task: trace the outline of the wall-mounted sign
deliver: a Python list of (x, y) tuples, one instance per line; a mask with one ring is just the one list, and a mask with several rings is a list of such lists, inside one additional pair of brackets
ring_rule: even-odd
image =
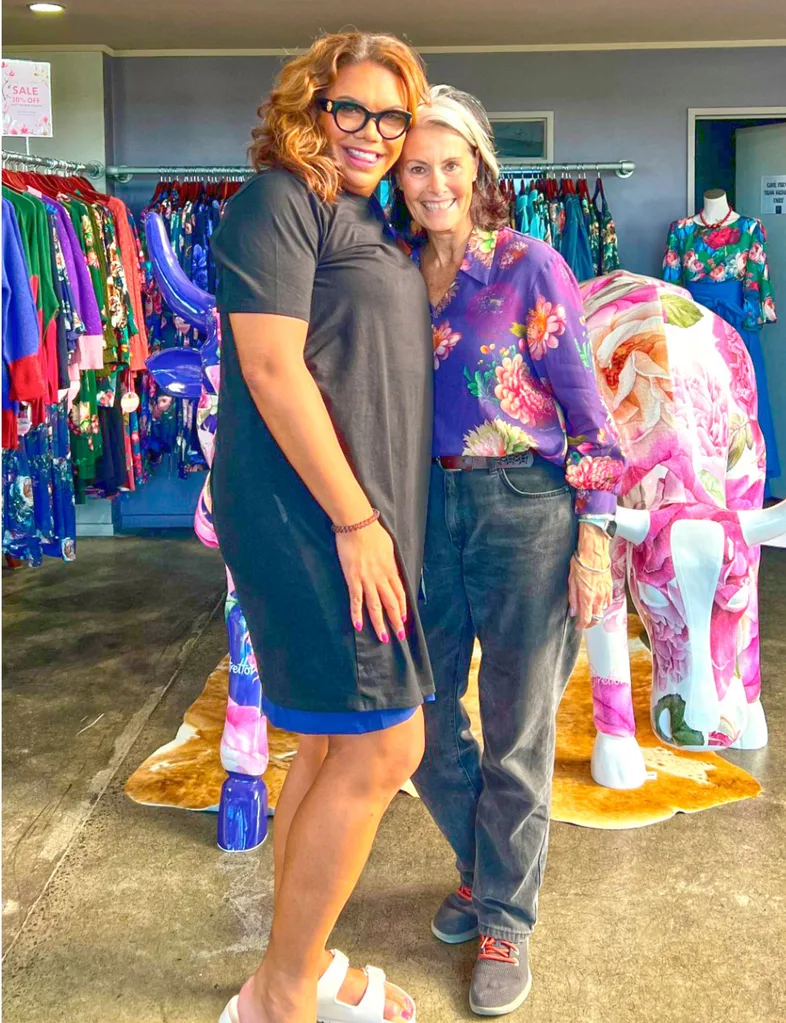
[(53, 137), (51, 101), (51, 76), (49, 63), (15, 60), (2, 60), (3, 131), (3, 136)]
[(770, 175), (762, 177), (762, 190), (761, 213), (767, 215), (786, 215), (786, 174), (781, 175)]

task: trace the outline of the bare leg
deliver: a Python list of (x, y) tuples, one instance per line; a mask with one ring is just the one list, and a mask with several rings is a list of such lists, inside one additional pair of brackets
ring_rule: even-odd
[(287, 841), (292, 821), (303, 799), (311, 788), (321, 769), (328, 752), (328, 738), (324, 736), (300, 736), (300, 744), (298, 752), (291, 764), (276, 807), (273, 829), (275, 872), (275, 897), (277, 900), (283, 873)]
[[(336, 736), (328, 738), (328, 752), (313, 782), (302, 798), (290, 821), (268, 950), (259, 970), (241, 991), (239, 1008), (242, 1023), (315, 1023), (317, 981), (330, 961), (325, 944), (345, 904), (354, 889), (367, 860), (380, 821), (392, 798), (417, 767), (423, 754), (423, 719), (420, 711), (407, 722), (384, 731), (355, 736)], [(364, 980), (357, 1001), (363, 995)]]

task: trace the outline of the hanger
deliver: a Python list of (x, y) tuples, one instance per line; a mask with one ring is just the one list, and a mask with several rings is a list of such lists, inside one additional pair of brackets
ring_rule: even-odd
[(600, 196), (605, 203), (605, 193), (601, 175), (600, 168), (596, 167), (597, 176), (595, 189), (592, 202), (595, 202), (600, 194)]

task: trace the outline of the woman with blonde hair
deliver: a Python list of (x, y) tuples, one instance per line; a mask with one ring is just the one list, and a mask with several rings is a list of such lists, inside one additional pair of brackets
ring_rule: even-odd
[[(435, 936), (450, 944), (481, 937), (470, 993), (470, 1007), (480, 1015), (501, 1015), (519, 1008), (531, 988), (527, 943), (536, 921), (538, 892), (545, 866), (558, 703), (575, 662), (580, 629), (599, 622), (611, 595), (609, 537), (623, 461), (614, 424), (598, 393), (577, 283), (563, 259), (548, 245), (510, 229), (489, 120), (478, 99), (447, 86), (434, 87), (406, 141), (397, 172), (400, 188), (397, 221), (413, 219), (420, 230), (413, 254), (427, 284), (432, 312), (435, 389), (434, 440), (424, 568), (426, 602), (421, 614), (435, 678), (437, 699), (425, 708), (426, 752), (414, 783), (455, 853), (461, 886), (445, 899), (431, 923)], [(462, 703), (476, 636), (482, 647), (479, 687), (484, 746), (481, 754)]]
[(418, 610), (432, 424), (431, 334), (426, 293), (420, 274), (394, 242), (373, 192), (395, 163), (427, 85), (417, 54), (394, 37), (350, 32), (319, 38), (308, 52), (287, 64), (261, 113), (251, 153), (258, 173), (232, 200), (212, 242), (219, 270), (218, 304), (222, 322), (222, 373), (213, 481), (214, 517), (222, 553), (236, 583), (262, 677), (265, 711), (273, 724), (300, 733), (301, 741), (276, 809), (274, 828), (275, 902), (269, 944), (260, 968), (222, 1013), (221, 1023), (375, 1023), (415, 1020), (413, 1000), (374, 967), (349, 971), (346, 956), (326, 950), (326, 941), (361, 874), (382, 816), (394, 795), (419, 764), (423, 749), (422, 705), (434, 691)]

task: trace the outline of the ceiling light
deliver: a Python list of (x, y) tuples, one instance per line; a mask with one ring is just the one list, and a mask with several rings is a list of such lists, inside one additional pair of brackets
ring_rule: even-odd
[(27, 6), (33, 13), (60, 13), (64, 12), (65, 8), (63, 5), (54, 3), (32, 3)]

